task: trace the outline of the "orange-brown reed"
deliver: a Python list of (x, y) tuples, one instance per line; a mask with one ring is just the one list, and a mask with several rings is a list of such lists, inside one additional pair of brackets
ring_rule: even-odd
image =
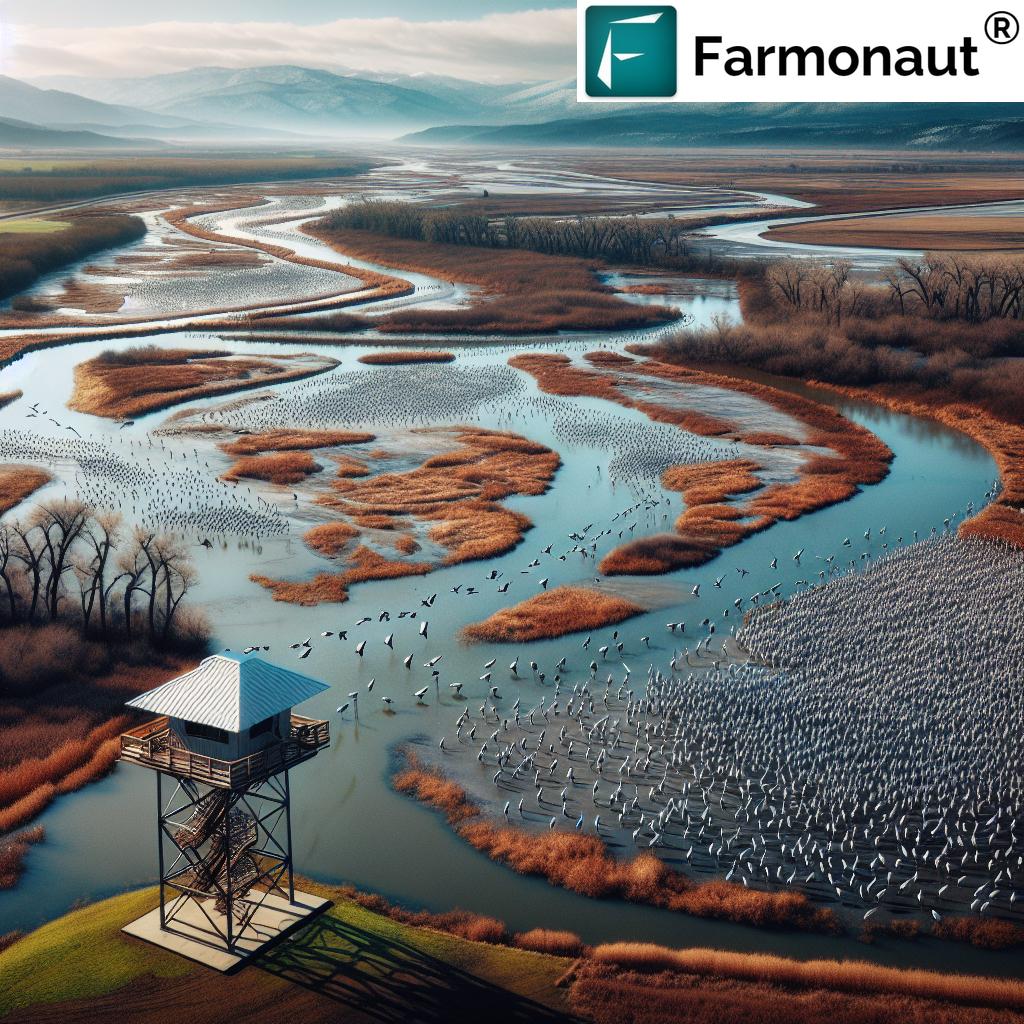
[(385, 350), (364, 355), (357, 358), (360, 363), (371, 365), (394, 365), (424, 363), (448, 363), (454, 361), (455, 357), (452, 352), (439, 350)]
[(931, 934), (940, 938), (967, 942), (979, 948), (994, 950), (1010, 948), (1024, 945), (1024, 928), (1012, 922), (1000, 919), (962, 916), (944, 918), (933, 926)]
[(595, 272), (601, 266), (596, 261), (509, 249), (496, 249), (408, 240), (356, 229), (328, 227), (321, 221), (308, 226), (304, 230), (351, 257), (382, 263), (390, 267), (428, 274), (480, 287), (482, 295), (468, 307), (439, 310), (402, 309), (380, 318), (379, 329), (391, 333), (545, 333), (561, 329), (624, 329), (673, 319), (677, 314), (669, 308), (628, 303), (598, 281)]
[(466, 626), (462, 633), (464, 639), (474, 642), (518, 642), (557, 637), (572, 632), (603, 627), (621, 622), (646, 610), (634, 602), (587, 587), (562, 586), (544, 592), (508, 608), (500, 609), (484, 621)]
[[(699, 411), (645, 402), (632, 396), (619, 386), (624, 378), (633, 383), (647, 376), (680, 383), (735, 390), (771, 405), (802, 423), (807, 431), (804, 446), (830, 449), (835, 455), (811, 454), (804, 457), (796, 481), (763, 487), (756, 473), (761, 467), (747, 459), (670, 469), (663, 481), (667, 488), (690, 493), (686, 508), (675, 523), (675, 532), (629, 542), (608, 553), (598, 566), (603, 574), (657, 574), (706, 563), (727, 547), (781, 520), (788, 520), (852, 497), (861, 485), (879, 482), (886, 474), (893, 454), (880, 439), (825, 405), (761, 383), (649, 360), (638, 362), (620, 354), (601, 351), (588, 354), (587, 360), (602, 373), (574, 366), (565, 355), (531, 354), (512, 357), (509, 364), (533, 374), (542, 390), (557, 394), (601, 397), (644, 412), (649, 417), (707, 437), (726, 434), (739, 441), (755, 444), (764, 433), (747, 431)], [(785, 435), (769, 434), (770, 444), (790, 443)], [(727, 500), (741, 494), (753, 495), (741, 502)]]
[(285, 356), (233, 357), (229, 353), (147, 346), (118, 352), (109, 351), (75, 366), (74, 388), (69, 407), (94, 415), (112, 418), (129, 418), (195, 398), (226, 394), (274, 383), (297, 380), (323, 372), (336, 364), (324, 360), (314, 366), (306, 365), (293, 366)]
[(291, 581), (275, 580), (262, 575), (253, 575), (250, 579), (271, 591), (274, 600), (309, 606), (321, 603), (340, 603), (347, 600), (349, 587), (353, 584), (370, 580), (380, 580), (427, 574), (434, 568), (431, 563), (390, 560), (362, 544), (351, 553), (346, 571), (339, 573), (322, 572), (307, 581)]
[(737, 953), (697, 948), (674, 950), (642, 943), (619, 943), (598, 947), (568, 973), (572, 1009), (598, 1024), (614, 1024), (627, 1018), (633, 1024), (670, 1024), (683, 1020), (697, 1024), (769, 1024), (780, 1021), (792, 1024), (884, 1024), (896, 1021), (918, 1024), (1018, 1024), (1024, 1017), (1024, 985), (1017, 981), (916, 970), (898, 970), (858, 961), (798, 961), (770, 955)]
[(279, 429), (240, 436), (235, 440), (220, 446), (223, 451), (230, 455), (251, 455), (275, 451), (309, 450), (368, 442), (376, 438), (372, 433), (337, 430), (321, 430)]
[(293, 485), (299, 483), (308, 476), (321, 471), (324, 467), (305, 451), (282, 451), (262, 455), (244, 456), (237, 459), (221, 478), (226, 481), (235, 482), (244, 479), (262, 480), (280, 485)]
[(391, 903), (378, 894), (364, 893), (351, 886), (344, 886), (339, 889), (342, 896), (369, 910), (405, 924), (445, 932), (473, 941), (512, 946), (533, 951), (564, 957), (581, 955), (587, 948), (578, 935), (570, 931), (539, 929), (512, 934), (504, 923), (496, 918), (457, 908), (446, 912), (413, 911)]
[(72, 792), (109, 772), (119, 753), (118, 735), (131, 720), (121, 713), (124, 700), (165, 681), (168, 676), (191, 666), (186, 659), (139, 649), (118, 647), (82, 639), (74, 629), (60, 623), (34, 627), (22, 625), (4, 628), (0, 641), (0, 672), (6, 683), (6, 694), (0, 697), (0, 834), (21, 827), (44, 810), (59, 795)]
[(353, 538), (360, 536), (360, 530), (345, 522), (339, 521), (328, 523), (320, 524), (308, 530), (304, 535), (303, 540), (312, 549), (328, 557), (335, 557), (342, 551)]
[(626, 968), (650, 971), (669, 970), (704, 976), (713, 976), (805, 988), (819, 988), (852, 993), (897, 993), (918, 998), (936, 999), (963, 1004), (1024, 1010), (1024, 981), (945, 973), (914, 969), (900, 969), (857, 960), (798, 960), (765, 953), (748, 953), (701, 948), (671, 949), (651, 944), (624, 942), (597, 946), (591, 954), (595, 961)]
[(23, 465), (1, 465), (0, 470), (0, 516), (19, 504), (37, 490), (49, 482), (52, 478), (48, 472), (38, 467)]
[(507, 825), (501, 827), (483, 818), (480, 809), (463, 788), (434, 767), (423, 765), (412, 753), (406, 752), (407, 766), (393, 775), (394, 788), (443, 812), (459, 836), (482, 853), (520, 873), (545, 877), (550, 883), (593, 898), (619, 898), (695, 915), (771, 927), (791, 927), (822, 932), (836, 932), (840, 926), (831, 910), (815, 908), (802, 894), (762, 892), (723, 881), (696, 884), (649, 852), (620, 860), (609, 854), (600, 837), (553, 830), (540, 835)]
[[(381, 473), (369, 478), (364, 464), (340, 465), (330, 493), (318, 496), (318, 502), (344, 516), (353, 527), (396, 530), (407, 533), (412, 519), (428, 524), (428, 538), (446, 549), (443, 564), (453, 564), (500, 554), (515, 547), (531, 524), (526, 516), (503, 507), (499, 501), (513, 494), (543, 494), (560, 462), (557, 452), (513, 434), (463, 426), (453, 431), (456, 448), (428, 458), (417, 468), (403, 473)], [(354, 551), (344, 572), (319, 574), (311, 580), (289, 583), (256, 576), (252, 578), (273, 591), (275, 599), (313, 605), (319, 601), (345, 601), (349, 585), (363, 580), (425, 574), (436, 567), (432, 562), (405, 563), (387, 560), (364, 545)], [(353, 538), (315, 528), (310, 534), (320, 553), (342, 554), (346, 545), (333, 542)], [(419, 549), (415, 538), (398, 541), (392, 546), (408, 555)]]
[(24, 871), (24, 860), (30, 846), (41, 842), (45, 836), (45, 830), (41, 825), (0, 839), (0, 890), (14, 888)]

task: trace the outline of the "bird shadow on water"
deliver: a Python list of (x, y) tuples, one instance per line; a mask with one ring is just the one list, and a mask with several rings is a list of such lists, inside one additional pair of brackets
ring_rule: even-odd
[(263, 970), (335, 1002), (358, 1017), (380, 1022), (414, 1022), (421, 1024), (489, 1019), (496, 1021), (567, 1022), (574, 1018), (479, 978), (396, 939), (386, 939), (329, 916), (322, 916), (261, 956), (254, 964)]

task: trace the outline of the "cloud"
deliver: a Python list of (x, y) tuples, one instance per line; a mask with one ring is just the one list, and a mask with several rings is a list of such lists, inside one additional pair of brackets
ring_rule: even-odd
[(198, 66), (246, 67), (273, 64), (296, 64), (329, 70), (354, 69), (411, 74), (427, 72), (492, 82), (557, 79), (573, 75), (575, 66), (575, 9), (549, 9), (487, 15), (471, 20), (409, 21), (398, 17), (345, 19), (317, 25), (262, 22), (217, 23), (164, 22), (130, 26), (60, 28), (53, 25), (6, 25), (1, 72), (18, 78), (67, 73), (127, 77), (177, 71)]

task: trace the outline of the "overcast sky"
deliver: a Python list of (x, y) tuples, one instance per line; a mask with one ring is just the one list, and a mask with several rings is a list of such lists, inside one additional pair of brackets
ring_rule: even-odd
[(172, 5), (175, 21), (157, 20), (157, 10), (166, 17), (169, 5), (133, 0), (0, 0), (0, 74), (21, 78), (60, 74), (133, 77), (208, 65), (242, 67), (275, 64), (298, 64), (330, 70), (349, 68), (408, 73), (429, 72), (493, 82), (571, 78), (575, 68), (575, 8), (531, 9), (520, 0), (487, 0), (477, 3), (454, 0), (383, 0), (373, 3), (338, 0), (178, 0)]

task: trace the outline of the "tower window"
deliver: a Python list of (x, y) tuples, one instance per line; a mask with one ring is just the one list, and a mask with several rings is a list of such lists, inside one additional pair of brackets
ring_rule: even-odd
[(228, 732), (223, 729), (206, 725), (201, 723), (185, 722), (185, 729), (186, 734), (193, 737), (200, 738), (227, 745), (229, 738)]

